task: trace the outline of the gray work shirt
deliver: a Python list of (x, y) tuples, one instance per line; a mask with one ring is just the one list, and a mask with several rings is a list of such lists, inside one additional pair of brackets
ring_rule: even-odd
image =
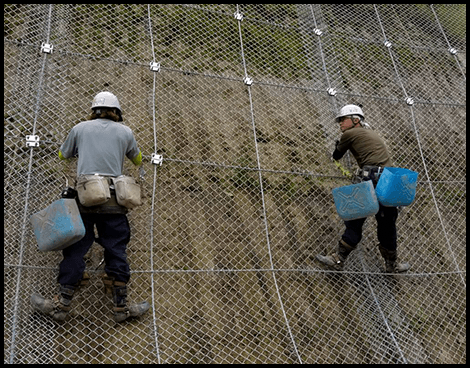
[(128, 127), (108, 119), (96, 119), (82, 122), (73, 127), (66, 140), (61, 146), (60, 151), (64, 158), (70, 158), (78, 154), (77, 175), (88, 175), (96, 173), (107, 176), (117, 176), (122, 175), (125, 155), (131, 160), (138, 156), (140, 152), (133, 134), (132, 130)]

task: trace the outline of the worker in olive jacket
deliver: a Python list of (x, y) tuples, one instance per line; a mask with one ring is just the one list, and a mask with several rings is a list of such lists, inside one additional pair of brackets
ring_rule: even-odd
[[(349, 149), (356, 160), (360, 169), (359, 176), (362, 181), (372, 180), (375, 188), (380, 170), (384, 167), (392, 167), (392, 161), (384, 143), (377, 133), (370, 129), (366, 129), (362, 107), (354, 105), (346, 105), (340, 111), (335, 121), (340, 124), (342, 135), (340, 140), (336, 142), (336, 146), (332, 156), (334, 160), (340, 160)], [(375, 217), (377, 221), (377, 234), (379, 242), (379, 250), (384, 259), (387, 273), (404, 272), (410, 268), (409, 263), (397, 263), (397, 236), (396, 223), (398, 212), (397, 207), (385, 207), (379, 203), (379, 210)], [(357, 220), (344, 221), (346, 228), (337, 246), (336, 252), (326, 256), (317, 255), (317, 260), (330, 269), (341, 270), (350, 252), (356, 248), (362, 237), (362, 228), (366, 218), (356, 219)]]

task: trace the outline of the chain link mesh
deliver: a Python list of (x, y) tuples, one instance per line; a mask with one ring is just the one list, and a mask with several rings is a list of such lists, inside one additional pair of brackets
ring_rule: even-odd
[[(5, 4), (4, 17), (4, 363), (466, 363), (466, 5), (280, 4), (139, 5), (133, 4)], [(132, 128), (144, 157), (144, 205), (129, 213), (132, 235), (127, 251), (131, 269), (130, 300), (150, 300), (153, 309), (141, 318), (121, 325), (112, 322), (112, 302), (102, 294), (102, 248), (95, 243), (85, 258), (92, 282), (74, 298), (71, 317), (62, 326), (32, 311), (28, 299), (33, 291), (49, 296), (55, 292), (60, 252), (39, 253), (28, 217), (57, 199), (67, 180), (73, 184), (77, 163), (59, 161), (57, 151), (72, 127), (89, 116), (92, 97), (101, 90), (110, 90), (120, 98), (125, 124)], [(344, 228), (333, 206), (331, 189), (349, 183), (330, 161), (331, 153), (340, 134), (332, 120), (341, 106), (348, 103), (363, 104), (367, 120), (387, 144), (396, 165), (420, 172), (415, 202), (399, 212), (399, 258), (413, 264), (410, 273), (394, 277), (383, 275), (384, 264), (378, 251), (374, 218), (367, 220), (362, 241), (348, 259), (343, 272), (327, 272), (314, 262), (314, 255), (332, 251)], [(27, 147), (26, 135), (38, 135), (39, 147)], [(163, 154), (162, 166), (151, 164), (151, 153)], [(342, 163), (353, 172), (356, 161), (346, 155)], [(137, 176), (135, 169), (127, 161), (124, 173)], [(160, 62), (159, 72), (150, 71), (150, 62)], [(41, 46), (53, 45), (52, 53), (42, 52)]]

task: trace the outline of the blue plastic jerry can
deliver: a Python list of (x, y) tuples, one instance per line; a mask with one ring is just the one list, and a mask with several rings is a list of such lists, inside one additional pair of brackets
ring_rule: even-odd
[(418, 173), (404, 168), (385, 167), (377, 184), (376, 191), (377, 197), (380, 203), (384, 206), (390, 207), (405, 206), (410, 205), (414, 200), (416, 192)]
[(37, 242), (39, 251), (54, 251), (61, 250), (73, 244), (82, 239), (85, 235), (86, 231), (75, 199), (70, 199), (64, 198), (56, 201), (43, 210), (31, 215), (30, 219)]
[(374, 215), (379, 211), (379, 205), (372, 181), (367, 181), (360, 183), (332, 189), (335, 204), (338, 215), (344, 220), (347, 221), (363, 218)]

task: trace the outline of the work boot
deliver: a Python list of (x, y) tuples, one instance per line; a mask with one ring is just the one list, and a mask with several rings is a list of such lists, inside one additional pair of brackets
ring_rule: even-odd
[(379, 250), (385, 262), (386, 273), (400, 273), (408, 271), (410, 268), (410, 264), (406, 262), (402, 263), (397, 263), (397, 250), (389, 250), (385, 248), (381, 245), (379, 243)]
[(326, 256), (320, 255), (316, 255), (316, 259), (324, 265), (331, 269), (339, 271), (343, 270), (344, 263), (346, 259), (350, 253), (354, 248), (342, 240), (339, 240), (337, 248), (337, 252), (331, 254)]
[(105, 286), (105, 291), (108, 295), (111, 288), (114, 305), (113, 309), (115, 322), (120, 323), (125, 321), (126, 319), (134, 317), (139, 317), (150, 309), (150, 304), (146, 301), (141, 302), (136, 304), (129, 304), (127, 301), (127, 287), (125, 282), (117, 281), (112, 277), (105, 275), (103, 278), (103, 282)]
[(40, 294), (36, 293), (32, 294), (30, 299), (33, 309), (51, 317), (56, 321), (61, 323), (64, 322), (71, 308), (71, 304), (72, 300), (75, 290), (75, 286), (67, 285), (61, 285), (59, 291), (58, 295), (53, 296), (52, 300), (44, 298)]

